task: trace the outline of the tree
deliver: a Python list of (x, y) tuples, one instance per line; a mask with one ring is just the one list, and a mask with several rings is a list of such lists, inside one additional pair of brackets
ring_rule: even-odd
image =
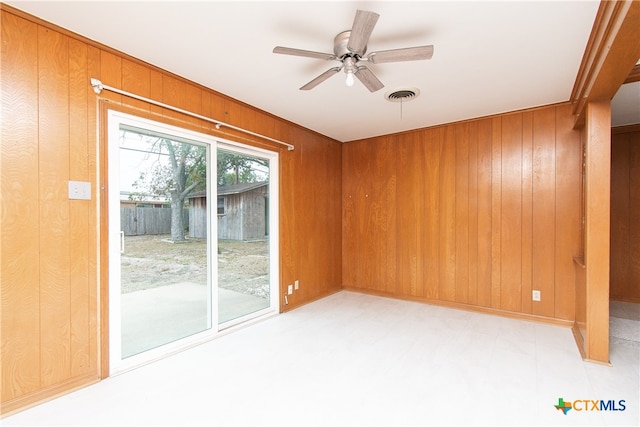
[(262, 166), (264, 169), (268, 169), (268, 160), (233, 153), (222, 150), (218, 150), (217, 155), (217, 182), (218, 186), (251, 182), (255, 182), (266, 179), (260, 176), (256, 173), (256, 167)]
[(166, 138), (153, 137), (148, 139), (151, 146), (150, 152), (157, 154), (159, 157), (164, 155), (168, 156), (168, 165), (164, 162), (158, 161), (148, 170), (141, 173), (140, 178), (132, 185), (150, 193), (169, 196), (171, 204), (171, 240), (176, 241), (185, 241), (185, 228), (183, 212), (186, 196), (192, 192), (206, 189), (206, 152), (205, 147), (170, 140)]

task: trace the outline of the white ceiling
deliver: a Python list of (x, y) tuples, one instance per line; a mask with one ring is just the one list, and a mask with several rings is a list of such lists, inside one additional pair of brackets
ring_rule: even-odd
[(636, 82), (632, 83), (624, 84), (618, 91), (612, 100), (611, 109), (611, 115), (612, 127), (635, 124), (640, 123), (640, 82)]
[[(595, 1), (441, 1), (396, 1), (248, 2), (244, 1), (152, 2), (87, 1), (57, 2), (5, 1), (10, 5), (261, 109), (340, 141), (348, 141), (564, 101), (569, 99), (599, 4)], [(357, 8), (377, 12), (380, 16), (368, 44), (368, 52), (422, 45), (435, 45), (432, 60), (368, 65), (386, 87), (372, 94), (358, 80), (353, 87), (346, 87), (342, 72), (308, 92), (297, 89), (338, 62), (272, 54), (275, 45), (332, 53), (334, 35), (351, 28)], [(386, 101), (384, 93), (401, 88), (417, 88), (422, 94), (410, 102), (398, 103)]]

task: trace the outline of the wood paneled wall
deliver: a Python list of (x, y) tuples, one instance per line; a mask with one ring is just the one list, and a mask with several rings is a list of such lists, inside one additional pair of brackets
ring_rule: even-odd
[(610, 295), (611, 299), (640, 303), (640, 124), (623, 128), (614, 128), (612, 135), (611, 197), (611, 210)]
[[(89, 118), (95, 110), (95, 100), (86, 84), (88, 78), (89, 50), (86, 45), (42, 26), (2, 11), (2, 119), (1, 196), (2, 200), (1, 283), (2, 392), (3, 412), (24, 403), (20, 398), (57, 392), (57, 386), (68, 388), (97, 379), (97, 270), (96, 157), (95, 122), (92, 130)], [(68, 180), (92, 182), (93, 201), (68, 200)]]
[[(290, 296), (287, 310), (341, 289), (341, 144), (310, 131), (29, 16), (3, 4), (1, 39), (2, 139), (0, 164), (2, 209), (1, 225), (1, 401), (3, 414), (100, 379), (100, 317), (106, 318), (98, 306), (99, 289), (108, 285), (99, 281), (99, 271), (105, 272), (108, 265), (99, 265), (106, 238), (100, 238), (100, 188), (109, 184), (99, 178), (105, 159), (99, 153), (105, 142), (98, 140), (99, 104), (88, 79), (99, 78), (103, 83), (294, 144), (294, 151), (229, 132), (220, 136), (280, 151), (281, 286), (300, 280), (300, 290)], [(119, 108), (129, 108), (156, 119), (169, 120), (216, 134), (212, 125), (103, 90), (101, 97)], [(67, 189), (68, 180), (91, 182), (92, 201), (68, 200)]]
[[(572, 321), (575, 315), (573, 256), (579, 255), (581, 157), (580, 132), (574, 131), (570, 105), (565, 104), (393, 135), (351, 142), (344, 145), (342, 170), (343, 182), (343, 287), (392, 296)], [(532, 302), (531, 292), (541, 290), (541, 302)]]

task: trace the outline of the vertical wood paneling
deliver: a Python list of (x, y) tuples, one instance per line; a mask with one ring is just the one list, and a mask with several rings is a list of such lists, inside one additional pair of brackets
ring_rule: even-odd
[(251, 109), (240, 103), (229, 99), (225, 101), (225, 122), (230, 124), (248, 129), (256, 129), (256, 121), (257, 119), (255, 110)]
[(343, 185), (344, 208), (343, 221), (343, 285), (368, 288), (378, 291), (394, 290), (396, 285), (396, 244), (397, 240), (396, 225), (396, 161), (393, 147), (388, 139), (380, 138), (374, 145), (366, 141), (350, 144), (343, 152), (343, 171), (349, 178)]
[(615, 297), (627, 294), (627, 287), (630, 277), (630, 220), (630, 208), (629, 167), (631, 150), (628, 139), (615, 135), (612, 144), (611, 193), (611, 231), (610, 296)]
[[(579, 189), (576, 185), (576, 177), (581, 175), (582, 165), (579, 135), (570, 130), (572, 120), (567, 106), (556, 107), (556, 170), (555, 193), (563, 197), (556, 197), (556, 204), (555, 227), (556, 231), (555, 264), (555, 292), (554, 317), (571, 320), (575, 319), (575, 269), (572, 257), (579, 255), (580, 194)], [(569, 258), (567, 254), (573, 254)]]
[(365, 143), (353, 143), (343, 146), (342, 152), (342, 195), (343, 199), (342, 206), (342, 221), (343, 225), (342, 236), (342, 252), (343, 256), (342, 269), (343, 285), (358, 288), (363, 287), (364, 279), (362, 272), (357, 266), (363, 266), (353, 259), (354, 255), (360, 253), (360, 248), (364, 249), (363, 241), (367, 235), (364, 232), (364, 225), (361, 215), (363, 204), (360, 187), (365, 177), (363, 173), (363, 166), (365, 162), (357, 161), (365, 146)]
[(297, 216), (294, 215), (295, 209), (296, 194), (294, 191), (296, 187), (286, 183), (297, 181), (296, 172), (299, 168), (300, 156), (300, 150), (282, 152), (280, 159), (280, 190), (279, 194), (280, 200), (280, 216), (279, 220), (280, 232), (280, 272), (282, 280), (280, 291), (281, 297), (281, 305), (282, 311), (286, 310), (284, 295), (286, 295), (286, 288), (287, 284), (293, 283), (299, 275), (299, 258), (296, 253), (299, 241), (296, 226)]
[(39, 134), (39, 195), (40, 223), (46, 233), (40, 233), (40, 318), (41, 324), (40, 333), (42, 386), (50, 386), (70, 377), (70, 243), (68, 238), (70, 230), (68, 191), (70, 146), (69, 145), (69, 81), (68, 38), (40, 26), (38, 36), (39, 104), (39, 116), (38, 127), (44, 131)]
[(424, 221), (420, 220), (424, 215), (424, 199), (413, 195), (424, 193), (424, 160), (422, 148), (411, 135), (404, 135), (397, 143), (397, 214), (398, 231), (397, 252), (397, 269), (398, 293), (415, 296), (423, 294), (423, 276), (422, 265), (424, 245), (422, 239), (424, 234), (423, 227)]
[[(294, 279), (300, 280), (300, 293), (291, 297), (295, 300), (308, 301), (338, 290), (341, 282), (340, 266), (341, 258), (341, 242), (338, 238), (327, 246), (314, 244), (310, 242), (320, 242), (329, 233), (340, 233), (340, 217), (335, 214), (340, 211), (341, 182), (335, 178), (340, 175), (340, 147), (316, 135), (308, 135), (305, 139), (307, 143), (301, 149), (301, 164), (298, 170), (300, 182), (305, 182), (305, 187), (299, 186), (295, 198), (296, 225), (299, 238), (299, 245), (296, 249), (296, 256), (299, 260), (299, 273)], [(308, 197), (309, 188), (323, 188), (324, 197)]]
[(455, 195), (456, 181), (455, 168), (456, 152), (454, 126), (446, 126), (444, 130), (440, 164), (440, 193), (439, 210), (440, 241), (439, 250), (440, 266), (439, 299), (447, 301), (455, 301), (456, 254), (455, 241), (456, 231), (455, 216), (456, 198), (450, 196)]
[[(157, 70), (151, 68), (149, 75), (149, 95), (151, 99), (159, 100), (163, 99), (164, 94), (163, 85), (163, 74)], [(162, 115), (164, 110), (162, 107), (153, 105), (149, 106), (150, 113), (151, 112), (155, 114)]]
[(469, 222), (469, 231), (468, 235), (469, 247), (469, 256), (468, 263), (469, 267), (468, 294), (468, 303), (472, 305), (477, 305), (478, 301), (478, 286), (479, 254), (478, 252), (480, 235), (478, 226), (479, 222), (478, 195), (479, 191), (478, 182), (478, 165), (479, 161), (478, 150), (478, 121), (469, 123), (469, 178), (468, 182), (469, 202), (468, 206)]
[[(104, 84), (118, 88), (122, 87), (122, 58), (112, 53), (102, 50), (100, 52), (100, 79)], [(110, 91), (102, 91), (99, 97), (121, 103), (123, 99), (123, 96)]]
[[(424, 225), (425, 229), (424, 236), (425, 247), (424, 252), (424, 296), (433, 299), (439, 299), (440, 267), (439, 257), (440, 249), (440, 175), (443, 141), (443, 128), (425, 130), (424, 136), (420, 141), (424, 155), (425, 167), (424, 202), (425, 210)], [(403, 227), (404, 223), (398, 226)]]
[[(123, 58), (122, 63), (122, 90), (130, 92), (141, 96), (151, 98), (151, 86), (150, 69), (138, 63)], [(143, 109), (149, 111), (151, 107), (147, 103), (132, 98), (126, 101), (132, 107)]]
[(629, 219), (630, 225), (629, 242), (629, 271), (630, 279), (627, 283), (626, 292), (622, 297), (636, 302), (640, 302), (640, 132), (635, 132), (626, 136), (630, 139), (629, 184), (630, 193), (629, 198), (629, 208), (630, 214)]
[(532, 112), (524, 112), (522, 116), (522, 240), (521, 297), (521, 309), (523, 313), (532, 313), (532, 271), (533, 217), (533, 118)]
[[(436, 300), (569, 320), (573, 319), (571, 291), (575, 275), (566, 268), (571, 263), (580, 238), (577, 232), (579, 221), (580, 170), (579, 132), (574, 131), (569, 104), (501, 115), (494, 117), (343, 144), (343, 285), (347, 288), (356, 288), (410, 298)], [(370, 188), (381, 188), (393, 175), (393, 164), (397, 165), (395, 266), (384, 265), (382, 253), (388, 252), (394, 236), (384, 238), (371, 220), (371, 209), (365, 196)], [(396, 158), (387, 168), (371, 166), (389, 158), (389, 142), (396, 151)], [(394, 271), (397, 275), (395, 286), (387, 280), (383, 289), (378, 277)], [(542, 302), (531, 303), (531, 289), (542, 290)], [(423, 289), (421, 294), (412, 283), (421, 280)], [(420, 261), (413, 261), (421, 256), (422, 274), (420, 279)]]
[(611, 184), (611, 212), (610, 277), (610, 295), (612, 299), (634, 302), (640, 302), (640, 130), (634, 129), (614, 130), (612, 137)]
[(478, 188), (478, 209), (477, 213), (478, 223), (478, 232), (477, 236), (478, 248), (477, 305), (490, 308), (491, 304), (492, 272), (492, 187), (492, 119), (486, 119), (478, 122), (478, 178), (477, 182)]
[(456, 269), (455, 274), (455, 301), (464, 303), (468, 303), (469, 273), (469, 224), (470, 220), (469, 201), (470, 196), (469, 191), (469, 126), (467, 122), (455, 127), (455, 148), (456, 152), (455, 165), (455, 265)]
[(369, 201), (367, 215), (373, 230), (373, 244), (376, 251), (374, 258), (377, 266), (374, 270), (374, 281), (380, 290), (391, 292), (395, 292), (397, 281), (396, 271), (397, 231), (396, 217), (397, 189), (396, 161), (395, 148), (390, 138), (383, 138), (379, 144), (379, 148), (372, 157), (373, 163), (372, 173), (374, 177), (382, 177), (382, 179), (374, 179), (371, 183)]
[(553, 316), (554, 311), (555, 261), (555, 205), (556, 201), (555, 186), (555, 110), (551, 108), (534, 111), (533, 119), (533, 198), (535, 202), (533, 208), (533, 248), (532, 265), (533, 271), (532, 288), (541, 291), (541, 301), (533, 303), (532, 308), (533, 315)]
[[(89, 266), (90, 240), (89, 216), (91, 201), (69, 201), (70, 275), (70, 294), (71, 324), (70, 340), (71, 376), (87, 373), (90, 367), (90, 332), (89, 328), (91, 314), (88, 303), (89, 299), (90, 273)], [(69, 116), (74, 119), (70, 121), (69, 136), (69, 178), (75, 181), (92, 182), (94, 177), (90, 175), (90, 167), (88, 161), (87, 127), (88, 115), (88, 100), (87, 84), (89, 77), (87, 73), (87, 45), (76, 40), (69, 40)], [(92, 199), (96, 198), (96, 187), (92, 186)]]
[(2, 396), (3, 401), (15, 398), (37, 390), (40, 386), (40, 298), (39, 287), (40, 276), (38, 267), (40, 262), (39, 241), (40, 232), (39, 191), (39, 177), (37, 173), (39, 161), (38, 142), (38, 128), (33, 124), (38, 122), (38, 72), (37, 68), (38, 44), (38, 26), (1, 11), (2, 19), (0, 46), (2, 58), (0, 73), (2, 97), (2, 112), (0, 172), (1, 192), (0, 253), (1, 297), (0, 316)]
[(500, 309), (519, 312), (521, 308), (522, 260), (522, 114), (513, 114), (504, 117), (502, 121), (501, 154), (501, 193), (500, 250), (501, 254), (500, 271), (501, 280), (500, 297)]
[[(162, 78), (163, 90), (162, 102), (189, 111), (199, 114), (202, 110), (202, 101), (200, 96), (200, 92), (198, 88), (182, 80), (165, 74)], [(185, 117), (181, 113), (165, 109), (162, 114), (167, 117), (183, 120), (189, 123), (198, 124), (199, 120), (192, 117)]]
[(502, 145), (501, 141), (502, 129), (502, 120), (499, 116), (492, 120), (491, 159), (491, 213), (492, 217), (491, 224), (491, 239), (492, 243), (491, 250), (491, 307), (496, 308), (500, 308), (501, 297), (500, 293), (501, 287), (501, 272), (502, 250), (501, 245), (502, 241), (501, 234), (502, 202)]
[[(97, 136), (98, 122), (95, 95), (91, 86), (86, 84), (87, 100), (86, 142), (87, 146), (87, 169), (88, 177), (92, 182), (92, 202), (89, 207), (88, 216), (88, 231), (87, 252), (89, 261), (88, 284), (88, 299), (86, 303), (88, 307), (89, 318), (87, 327), (89, 335), (89, 357), (90, 371), (98, 375), (99, 361), (99, 337), (98, 330), (108, 335), (108, 325), (99, 325), (98, 292), (98, 269), (99, 256), (98, 247), (102, 239), (99, 237), (98, 208), (103, 190), (99, 184), (98, 175), (98, 140)], [(87, 73), (89, 77), (100, 75), (100, 50), (92, 46), (87, 46)]]

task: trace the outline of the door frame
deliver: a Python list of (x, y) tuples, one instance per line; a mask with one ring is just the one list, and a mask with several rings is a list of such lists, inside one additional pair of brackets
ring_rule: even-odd
[[(207, 126), (197, 125), (191, 120), (187, 121), (155, 114), (121, 105), (115, 105), (108, 101), (100, 100), (98, 104), (100, 125), (98, 127), (100, 196), (98, 213), (100, 228), (98, 248), (100, 255), (99, 275), (100, 279), (99, 352), (100, 380), (185, 350), (280, 313), (280, 292), (279, 229), (279, 151), (255, 146), (216, 136), (214, 131)], [(270, 303), (268, 308), (221, 324), (217, 324), (217, 318), (212, 320), (212, 326), (205, 337), (200, 332), (195, 340), (181, 341), (182, 344), (147, 361), (113, 373), (111, 372), (110, 323), (110, 286), (109, 229), (110, 225), (109, 204), (109, 137), (110, 119), (112, 115), (129, 117), (142, 122), (150, 122), (169, 129), (178, 129), (182, 132), (200, 135), (211, 141), (210, 152), (220, 147), (246, 153), (255, 156), (269, 159), (270, 170), (269, 239)], [(211, 289), (213, 294), (217, 289), (217, 269), (216, 254), (211, 254)], [(212, 231), (218, 227), (216, 221), (210, 220)], [(215, 210), (211, 209), (209, 218), (215, 218)], [(217, 296), (212, 296), (212, 304), (217, 304)], [(218, 196), (213, 190), (209, 197)], [(215, 159), (216, 153), (211, 153), (209, 157)], [(217, 306), (211, 309), (217, 314)]]

